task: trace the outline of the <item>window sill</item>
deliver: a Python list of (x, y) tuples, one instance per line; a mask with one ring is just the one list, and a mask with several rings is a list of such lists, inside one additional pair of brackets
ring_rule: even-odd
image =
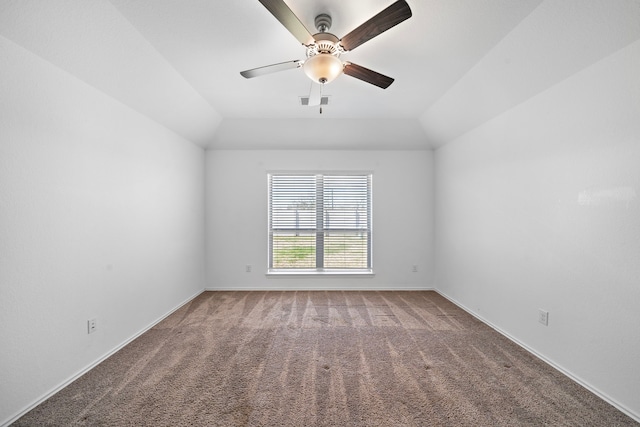
[(264, 275), (268, 278), (274, 278), (291, 277), (295, 278), (306, 277), (308, 278), (313, 277), (320, 277), (329, 278), (344, 277), (371, 278), (375, 276), (374, 270), (366, 269), (361, 270), (288, 270), (270, 270)]

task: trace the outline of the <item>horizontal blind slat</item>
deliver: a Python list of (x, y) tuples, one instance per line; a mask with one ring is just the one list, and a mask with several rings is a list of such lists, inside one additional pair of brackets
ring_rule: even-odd
[[(275, 268), (370, 268), (371, 250), (371, 175), (279, 174), (270, 174), (268, 179), (269, 183), (269, 199), (270, 267)], [(316, 265), (316, 250), (322, 254), (319, 259), (320, 264)]]

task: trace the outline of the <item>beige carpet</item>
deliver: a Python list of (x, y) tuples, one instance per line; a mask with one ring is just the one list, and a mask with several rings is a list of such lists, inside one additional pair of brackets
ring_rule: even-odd
[(625, 415), (433, 292), (335, 292), (205, 292), (129, 345), (17, 421), (14, 426), (406, 426), (606, 426), (639, 425)]

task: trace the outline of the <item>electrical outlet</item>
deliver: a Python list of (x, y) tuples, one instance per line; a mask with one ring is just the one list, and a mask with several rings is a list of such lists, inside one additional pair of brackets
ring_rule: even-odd
[(418, 267), (417, 265), (413, 265), (412, 268), (412, 272), (416, 273), (417, 271), (418, 273)]
[(248, 264), (247, 264), (245, 268), (245, 270), (248, 274), (249, 273), (252, 271), (252, 266)]
[(549, 312), (545, 310), (541, 309), (539, 309), (539, 323), (544, 324), (542, 325), (548, 326), (548, 320)]
[(88, 331), (89, 335), (97, 330), (97, 320), (95, 319), (91, 319), (87, 321)]

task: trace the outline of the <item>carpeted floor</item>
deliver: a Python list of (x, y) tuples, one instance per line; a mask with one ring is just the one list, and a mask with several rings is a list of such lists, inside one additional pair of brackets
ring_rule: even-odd
[(205, 292), (75, 382), (18, 420), (13, 426), (515, 426), (621, 426), (639, 424), (433, 292), (298, 292)]

